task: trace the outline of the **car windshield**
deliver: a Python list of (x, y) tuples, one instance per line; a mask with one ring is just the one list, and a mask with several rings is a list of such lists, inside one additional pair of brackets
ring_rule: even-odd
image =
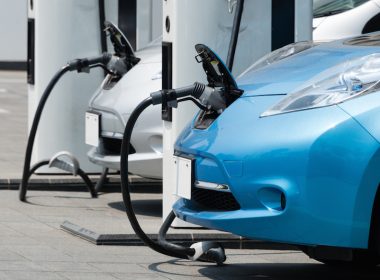
[(313, 3), (313, 14), (314, 18), (328, 16), (344, 12), (354, 8), (366, 2), (368, 2), (368, 0), (338, 0), (340, 1), (332, 0), (314, 0)]

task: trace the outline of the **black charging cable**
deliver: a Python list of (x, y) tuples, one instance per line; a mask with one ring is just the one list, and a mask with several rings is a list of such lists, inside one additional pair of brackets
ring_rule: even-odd
[[(106, 67), (112, 58), (111, 54), (105, 53), (96, 57), (80, 59), (76, 59), (69, 62), (58, 71), (49, 82), (41, 97), (34, 116), (31, 128), (29, 133), (27, 145), (21, 182), (19, 188), (19, 199), (22, 201), (26, 201), (26, 195), (28, 187), (28, 182), (31, 175), (40, 167), (48, 164), (50, 161), (44, 160), (36, 164), (31, 168), (30, 164), (32, 155), (34, 142), (43, 110), (50, 94), (57, 83), (66, 73), (71, 71), (84, 72), (88, 73), (91, 68), (98, 67)], [(83, 178), (93, 198), (97, 196), (95, 189), (87, 175), (80, 168), (78, 174)]]
[(174, 219), (176, 214), (172, 211), (165, 220), (160, 230), (158, 240), (152, 240), (142, 229), (136, 217), (132, 204), (128, 177), (129, 171), (128, 161), (130, 142), (133, 129), (136, 122), (142, 112), (151, 105), (161, 104), (164, 102), (168, 103), (176, 100), (181, 103), (181, 97), (187, 100), (186, 96), (191, 96), (198, 99), (208, 87), (197, 82), (194, 85), (178, 89), (164, 90), (152, 93), (150, 97), (141, 102), (130, 115), (124, 131), (121, 149), (120, 167), (121, 181), (121, 188), (123, 200), (126, 208), (126, 213), (133, 229), (138, 236), (147, 246), (160, 253), (177, 258), (190, 259), (221, 264), (226, 260), (223, 247), (218, 242), (199, 242), (199, 246), (187, 247), (169, 242), (165, 238), (166, 233)]
[(233, 24), (230, 41), (229, 47), (228, 51), (226, 64), (230, 72), (231, 71), (232, 72), (237, 43), (239, 35), (240, 27), (244, 6), (244, 0), (238, 0), (237, 2), (235, 15), (234, 17)]

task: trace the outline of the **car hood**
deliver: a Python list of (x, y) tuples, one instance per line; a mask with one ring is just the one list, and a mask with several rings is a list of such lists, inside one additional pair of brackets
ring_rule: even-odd
[(136, 106), (143, 100), (148, 97), (151, 92), (159, 90), (161, 87), (161, 80), (160, 76), (161, 68), (161, 63), (151, 63), (149, 64), (141, 64), (134, 66), (111, 90), (100, 89), (99, 91), (90, 103), (90, 108), (102, 111), (109, 111), (117, 112), (121, 114), (130, 114)]
[(237, 79), (238, 86), (245, 91), (243, 97), (269, 95), (288, 94), (301, 87), (306, 87), (314, 77), (327, 70), (339, 64), (346, 62), (351, 59), (374, 53), (380, 51), (380, 47), (365, 47), (344, 45), (342, 40), (319, 45), (269, 65), (255, 70), (249, 71)]
[(110, 89), (106, 89), (101, 86), (94, 95), (90, 101), (89, 105), (90, 109), (112, 113), (122, 119), (127, 119), (129, 115), (138, 104), (144, 99), (148, 97), (151, 92), (161, 89), (161, 48), (158, 46), (150, 46), (135, 53), (137, 57), (141, 58), (141, 61), (130, 70)]

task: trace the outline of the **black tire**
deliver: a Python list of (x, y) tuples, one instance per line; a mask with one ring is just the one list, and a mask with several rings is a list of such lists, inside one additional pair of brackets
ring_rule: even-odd
[(380, 258), (377, 252), (368, 250), (354, 250), (353, 253), (353, 259), (348, 261), (340, 260), (336, 260), (320, 259), (316, 258), (314, 259), (325, 264), (329, 266), (337, 267), (350, 268), (367, 268), (377, 266), (380, 262)]
[(374, 202), (372, 209), (372, 213), (368, 246), (369, 249), (352, 249), (352, 260), (334, 260), (325, 258), (315, 257), (314, 247), (302, 246), (298, 246), (302, 251), (311, 258), (330, 266), (338, 267), (355, 268), (367, 268), (376, 266), (380, 264), (380, 186), (379, 186), (375, 197)]
[(378, 187), (376, 195), (374, 201), (372, 209), (371, 226), (370, 228), (369, 243), (368, 245), (371, 250), (377, 253), (378, 256), (380, 256), (380, 187)]

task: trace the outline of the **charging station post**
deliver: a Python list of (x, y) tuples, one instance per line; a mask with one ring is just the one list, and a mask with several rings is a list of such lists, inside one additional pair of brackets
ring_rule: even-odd
[[(29, 129), (31, 126), (32, 120), (43, 91), (56, 70), (69, 61), (77, 57), (95, 56), (101, 54), (100, 34), (99, 27), (98, 1), (83, 1), (69, 0), (65, 1), (53, 0), (28, 0), (28, 7), (28, 111)], [(85, 113), (90, 98), (104, 78), (102, 70), (97, 70), (88, 75), (68, 74), (55, 89), (54, 98), (50, 99), (42, 118), (39, 131), (35, 143), (35, 147), (32, 159), (32, 164), (44, 159), (50, 159), (56, 152), (64, 150), (69, 151), (77, 157), (86, 172), (100, 172), (100, 167), (90, 163), (86, 155), (88, 148), (85, 143), (84, 136)], [(61, 171), (54, 169), (42, 168), (41, 173), (60, 173)]]

